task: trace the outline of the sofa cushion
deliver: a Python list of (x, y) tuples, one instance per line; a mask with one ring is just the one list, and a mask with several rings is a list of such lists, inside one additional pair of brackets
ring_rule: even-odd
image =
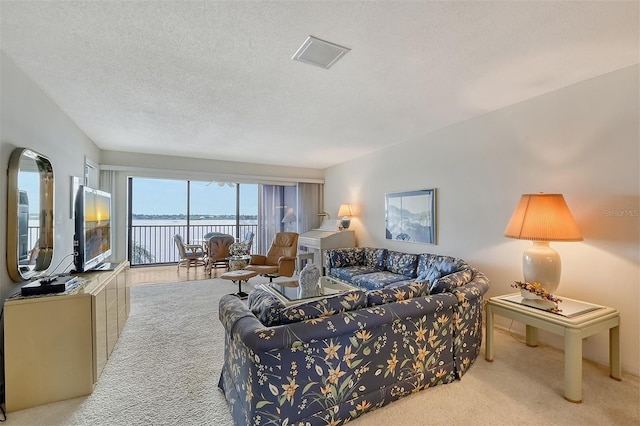
[(362, 248), (348, 248), (346, 249), (335, 249), (327, 251), (327, 264), (331, 268), (337, 268), (351, 266), (364, 265), (364, 253)]
[(437, 279), (431, 286), (430, 290), (430, 294), (434, 294), (446, 292), (449, 292), (456, 288), (468, 283), (472, 280), (473, 276), (473, 270), (470, 268), (468, 268), (451, 274), (445, 275)]
[(410, 278), (418, 277), (416, 271), (418, 259), (418, 255), (398, 252), (394, 251), (389, 251), (387, 255), (386, 264), (386, 270), (394, 273), (403, 275)]
[(281, 324), (287, 324), (300, 321), (328, 316), (366, 307), (367, 301), (367, 297), (365, 292), (361, 290), (352, 290), (345, 293), (310, 301), (284, 308), (281, 312), (280, 319)]
[(367, 274), (380, 271), (380, 270), (370, 266), (361, 265), (356, 266), (352, 266), (337, 268), (332, 268), (328, 271), (328, 275), (349, 283), (353, 283), (353, 277), (364, 274)]
[(396, 283), (392, 283), (383, 288), (375, 290), (371, 290), (367, 292), (367, 303), (369, 307), (394, 302), (410, 299), (416, 297), (425, 296), (429, 294), (429, 283), (411, 282), (407, 283), (404, 281), (399, 285)]
[(280, 315), (284, 305), (277, 297), (263, 287), (263, 285), (257, 285), (253, 291), (249, 294), (247, 304), (252, 313), (258, 318), (263, 325), (268, 326), (280, 325)]
[(381, 271), (372, 273), (359, 275), (352, 277), (352, 284), (359, 287), (369, 290), (373, 290), (382, 288), (392, 283), (406, 280), (405, 276), (386, 271)]
[(385, 248), (374, 248), (368, 247), (363, 249), (364, 257), (364, 263), (369, 266), (378, 270), (384, 270), (386, 265), (386, 259), (389, 251)]

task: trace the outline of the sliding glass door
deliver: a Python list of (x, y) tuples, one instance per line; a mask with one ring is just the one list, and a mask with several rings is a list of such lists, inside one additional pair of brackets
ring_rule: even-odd
[(128, 257), (132, 266), (139, 265), (162, 264), (178, 262), (179, 255), (173, 239), (174, 235), (180, 235), (186, 244), (203, 244), (204, 235), (210, 232), (221, 232), (240, 239), (248, 232), (254, 232), (257, 236), (258, 218), (258, 185), (220, 182), (210, 182), (133, 177), (129, 179)]

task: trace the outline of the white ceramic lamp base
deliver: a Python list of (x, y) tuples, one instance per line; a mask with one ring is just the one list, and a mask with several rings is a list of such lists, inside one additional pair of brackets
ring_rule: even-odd
[(535, 241), (532, 246), (525, 250), (523, 256), (523, 269), (525, 281), (529, 283), (539, 283), (544, 289), (553, 294), (557, 289), (559, 284), (561, 272), (561, 260), (557, 251), (550, 247), (548, 242), (542, 241)]

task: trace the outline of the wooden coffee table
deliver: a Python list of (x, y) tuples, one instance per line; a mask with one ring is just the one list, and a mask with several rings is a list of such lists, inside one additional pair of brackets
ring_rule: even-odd
[(223, 273), (220, 278), (227, 280), (230, 280), (234, 283), (238, 282), (238, 292), (233, 294), (242, 299), (247, 298), (248, 294), (242, 291), (241, 287), (242, 281), (247, 281), (251, 278), (259, 274), (255, 271), (245, 270), (236, 270)]

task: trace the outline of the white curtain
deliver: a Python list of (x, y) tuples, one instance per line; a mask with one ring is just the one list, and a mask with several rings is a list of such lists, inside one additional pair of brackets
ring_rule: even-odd
[(298, 223), (298, 232), (303, 233), (319, 227), (321, 222), (321, 218), (319, 215), (323, 210), (323, 184), (311, 183), (298, 183), (297, 199)]
[(257, 238), (258, 253), (266, 253), (276, 233), (280, 232), (282, 224), (281, 222), (284, 216), (284, 187), (277, 185), (261, 185), (259, 204), (258, 233)]
[[(323, 210), (323, 184), (309, 183), (299, 183), (295, 186), (261, 185), (259, 208), (258, 245), (259, 253), (266, 253), (276, 233), (288, 230), (302, 233), (318, 227), (320, 223), (319, 213)], [(296, 218), (294, 223), (286, 222), (292, 215)]]

